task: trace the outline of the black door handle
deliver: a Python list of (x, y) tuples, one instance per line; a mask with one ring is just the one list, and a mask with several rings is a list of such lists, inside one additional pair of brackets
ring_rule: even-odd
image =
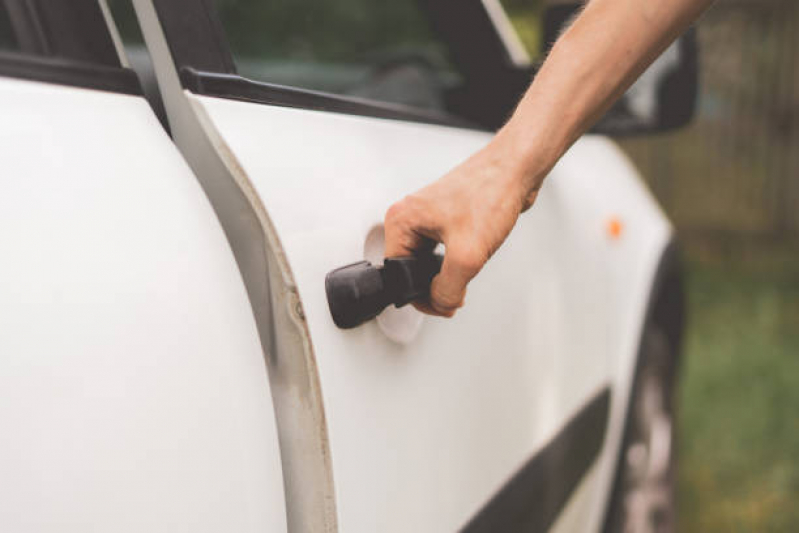
[(443, 257), (437, 254), (430, 253), (412, 256), (392, 258), (386, 258), (383, 266), (376, 266), (367, 261), (362, 261), (341, 267), (328, 273), (325, 280), (325, 286), (330, 309), (334, 322), (339, 328), (348, 329), (353, 328), (373, 318), (389, 305), (393, 304), (397, 307), (401, 307), (412, 301), (426, 297), (429, 293), (431, 281), (440, 271)]

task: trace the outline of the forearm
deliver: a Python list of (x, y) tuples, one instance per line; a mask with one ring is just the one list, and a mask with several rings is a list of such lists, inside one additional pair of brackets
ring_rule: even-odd
[(492, 144), (501, 155), (514, 163), (511, 171), (520, 183), (525, 207), (530, 206), (544, 177), (572, 143), (598, 120), (658, 55), (710, 4), (713, 0), (591, 0), (582, 13), (557, 42), (511, 119), (500, 131)]

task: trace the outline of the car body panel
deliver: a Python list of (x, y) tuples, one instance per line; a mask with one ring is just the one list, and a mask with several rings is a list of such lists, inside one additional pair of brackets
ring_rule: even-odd
[(0, 279), (3, 331), (0, 337), (0, 428), (0, 529), (7, 531), (285, 531), (286, 523), (282, 475), (269, 381), (249, 302), (230, 247), (201, 187), (142, 97), (0, 77), (0, 152), (4, 167), (0, 188), (0, 241), (3, 245)]
[[(616, 148), (603, 138), (587, 138), (578, 143), (552, 174), (537, 203), (470, 288), (467, 305), (453, 321), (426, 318), (418, 336), (405, 345), (392, 341), (374, 322), (347, 333), (333, 327), (322, 286), (326, 271), (363, 257), (367, 235), (381, 220), (386, 206), (441, 174), (482, 145), (489, 136), (465, 130), (252, 104), (188, 95), (197, 114), (205, 114), (226, 148), (223, 157), (233, 158), (267, 212), (297, 287), (315, 357), (324, 403), (340, 529), (345, 531), (380, 530), (446, 531), (460, 528), (529, 457), (534, 455), (594, 393), (617, 379), (617, 359), (624, 349), (628, 366), (634, 358), (638, 327), (632, 310), (629, 324), (620, 325), (625, 306), (646, 305), (647, 268), (656, 266), (658, 237), (664, 246), (670, 229)], [(624, 239), (608, 235), (607, 225), (613, 217), (625, 221)], [(592, 491), (585, 506), (598, 507), (601, 491)], [(602, 465), (603, 478), (589, 483), (607, 484), (611, 471)], [(579, 527), (591, 530), (590, 515), (584, 515)], [(639, 245), (646, 238), (653, 244), (647, 250)]]

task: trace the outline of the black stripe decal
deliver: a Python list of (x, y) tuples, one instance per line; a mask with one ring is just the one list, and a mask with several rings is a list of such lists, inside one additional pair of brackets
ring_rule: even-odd
[(599, 455), (604, 441), (608, 423), (610, 403), (610, 388), (606, 387), (585, 406), (545, 447), (528, 461), (470, 521), (463, 529), (463, 533), (545, 532), (550, 528), (591, 466)]

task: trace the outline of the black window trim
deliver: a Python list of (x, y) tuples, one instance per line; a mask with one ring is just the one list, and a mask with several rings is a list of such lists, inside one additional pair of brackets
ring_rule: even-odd
[[(501, 37), (493, 26), (481, 0), (417, 0), (449, 47), (454, 50), (463, 49), (453, 58), (471, 80), (466, 84), (484, 89), (467, 91), (456, 96), (457, 108), (464, 111), (456, 115), (383, 102), (255, 81), (238, 75), (214, 0), (152, 0), (183, 87), (195, 94), (228, 98), (273, 105), (294, 107), (374, 117), (451, 126), (459, 128), (489, 131), (501, 125), (530, 82), (530, 73), (513, 66)], [(451, 17), (452, 10), (457, 10), (458, 17)]]
[(474, 124), (454, 116), (404, 105), (387, 103), (363, 98), (344, 96), (294, 87), (256, 81), (234, 74), (224, 74), (199, 71), (190, 67), (183, 67), (179, 73), (183, 87), (195, 94), (277, 106), (355, 115), (464, 128), (476, 128)]
[(133, 95), (139, 96), (143, 94), (136, 74), (131, 69), (104, 66), (58, 58), (41, 57), (15, 53), (0, 52), (0, 76), (4, 77), (56, 84), (60, 85)]
[(76, 0), (62, 1), (42, 0), (0, 0), (8, 12), (20, 47), (20, 51), (0, 51), (0, 76), (133, 95), (143, 95), (138, 78), (132, 70), (122, 66), (98, 0)]

